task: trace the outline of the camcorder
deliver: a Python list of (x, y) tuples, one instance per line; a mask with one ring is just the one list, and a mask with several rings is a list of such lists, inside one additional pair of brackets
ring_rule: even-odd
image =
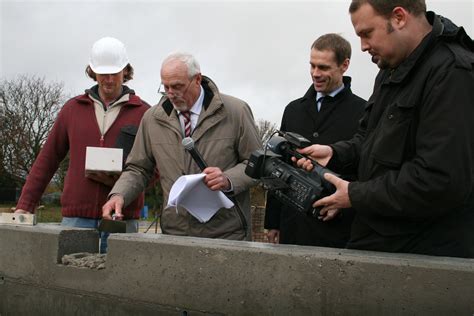
[[(258, 150), (253, 152), (250, 157), (245, 172), (250, 177), (261, 180), (263, 187), (273, 193), (276, 198), (284, 204), (298, 211), (314, 217), (319, 217), (320, 208), (314, 208), (312, 204), (319, 199), (335, 192), (335, 188), (331, 183), (324, 179), (324, 174), (329, 173), (339, 176), (339, 175), (320, 165), (316, 161), (297, 152), (296, 149), (310, 146), (311, 142), (299, 134), (288, 132), (277, 131), (279, 135), (274, 135), (268, 142), (264, 150)], [(293, 156), (299, 159), (304, 157), (312, 161), (313, 167), (311, 172), (293, 166), (291, 158)]]

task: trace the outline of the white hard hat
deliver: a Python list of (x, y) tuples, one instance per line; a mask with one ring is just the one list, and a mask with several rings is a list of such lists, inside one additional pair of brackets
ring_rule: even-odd
[(92, 48), (91, 52), (89, 65), (93, 71), (97, 74), (114, 74), (122, 71), (129, 62), (124, 44), (120, 41), (114, 38), (110, 37), (104, 37), (95, 42)]

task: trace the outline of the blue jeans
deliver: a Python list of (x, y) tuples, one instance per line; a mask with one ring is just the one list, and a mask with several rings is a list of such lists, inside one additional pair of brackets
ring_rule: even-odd
[[(61, 224), (62, 226), (84, 228), (90, 228), (97, 229), (100, 223), (100, 219), (94, 219), (78, 217), (63, 217)], [(111, 233), (105, 232), (99, 232), (100, 237), (99, 250), (101, 254), (105, 254), (107, 251), (107, 239)], [(129, 233), (134, 233), (138, 232), (138, 220), (132, 220), (126, 220), (127, 225), (126, 232)]]

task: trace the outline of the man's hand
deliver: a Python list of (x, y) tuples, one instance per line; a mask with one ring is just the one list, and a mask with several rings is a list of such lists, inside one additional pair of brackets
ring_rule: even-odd
[(14, 213), (19, 214), (32, 214), (31, 212), (21, 209), (16, 209), (14, 212)]
[(340, 210), (338, 209), (332, 209), (330, 210), (326, 210), (328, 211), (322, 210), (320, 212), (320, 216), (318, 216), (318, 220), (319, 219), (323, 221), (328, 221), (334, 219), (340, 212)]
[(98, 182), (102, 183), (110, 187), (113, 187), (120, 175), (116, 174), (110, 174), (103, 172), (88, 172), (86, 175), (87, 178), (92, 180)]
[(112, 214), (114, 210), (115, 212), (115, 219), (120, 220), (124, 219), (123, 218), (122, 209), (124, 204), (124, 200), (123, 196), (119, 194), (114, 194), (110, 199), (110, 200), (105, 203), (102, 208), (102, 218), (105, 219), (112, 219)]
[(345, 208), (349, 208), (352, 206), (349, 197), (348, 192), (348, 188), (349, 182), (342, 179), (332, 174), (326, 173), (324, 176), (326, 180), (333, 184), (336, 188), (336, 192), (329, 196), (323, 198), (317, 201), (313, 205), (313, 207), (324, 207), (319, 211), (323, 221), (327, 221), (332, 219), (341, 211), (339, 210)]
[(279, 244), (280, 232), (280, 231), (276, 229), (272, 229), (267, 232), (266, 236), (269, 242), (275, 244)]
[[(331, 147), (326, 145), (320, 145), (316, 144), (301, 149), (297, 149), (298, 152), (302, 154), (310, 157), (315, 160), (321, 165), (325, 167), (333, 155), (333, 151)], [(294, 157), (292, 157), (292, 160), (297, 163), (298, 166), (303, 168), (309, 171), (311, 171), (313, 167), (312, 163), (309, 159), (303, 158), (298, 160)]]
[(218, 167), (208, 167), (202, 171), (206, 175), (204, 179), (205, 184), (212, 190), (215, 191), (229, 191), (231, 187), (230, 181)]

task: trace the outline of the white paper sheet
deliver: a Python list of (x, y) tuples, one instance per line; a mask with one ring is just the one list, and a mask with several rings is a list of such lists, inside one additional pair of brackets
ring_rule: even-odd
[(229, 208), (235, 204), (220, 191), (213, 191), (208, 188), (203, 181), (205, 174), (186, 175), (182, 176), (176, 180), (170, 191), (167, 207), (183, 207), (192, 215), (202, 223), (206, 223), (221, 207)]

